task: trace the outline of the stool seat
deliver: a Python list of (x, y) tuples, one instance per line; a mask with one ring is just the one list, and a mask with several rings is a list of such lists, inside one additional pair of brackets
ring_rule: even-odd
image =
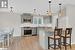
[[(55, 39), (60, 39), (60, 36), (55, 36)], [(54, 36), (48, 36), (53, 39), (54, 39)]]
[[(66, 38), (70, 38), (70, 34), (68, 34), (67, 33)], [(61, 37), (65, 37), (65, 34), (64, 34), (62, 35), (61, 36)]]

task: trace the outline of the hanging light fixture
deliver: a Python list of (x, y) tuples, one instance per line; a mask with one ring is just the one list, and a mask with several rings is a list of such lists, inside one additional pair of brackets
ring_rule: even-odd
[[(61, 11), (61, 4), (60, 2), (59, 7), (58, 17), (61, 17), (62, 16)], [(57, 24), (59, 24), (58, 20), (59, 21), (57, 17), (56, 22), (56, 27), (57, 29), (59, 25)]]
[(62, 15), (61, 6), (61, 2), (59, 5), (59, 11), (58, 16), (61, 17)]
[(52, 17), (51, 6), (51, 0), (49, 0), (49, 9), (48, 12), (47, 10), (48, 14), (50, 20), (50, 23), (52, 23)]
[(33, 15), (36, 15), (36, 9), (33, 10)]
[(49, 6), (48, 15), (51, 16), (52, 16), (51, 9), (51, 0), (49, 0)]
[(10, 7), (10, 12), (14, 13), (13, 12), (13, 7)]

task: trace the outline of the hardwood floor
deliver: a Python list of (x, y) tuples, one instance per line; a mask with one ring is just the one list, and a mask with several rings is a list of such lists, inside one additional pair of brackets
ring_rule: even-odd
[[(13, 42), (8, 49), (9, 50), (44, 50), (40, 47), (39, 42), (39, 40), (37, 36), (31, 36), (27, 37), (20, 37), (14, 38), (14, 41)], [(72, 49), (70, 49), (69, 46), (67, 50), (75, 50), (75, 45), (72, 45)], [(62, 47), (62, 50), (64, 50), (64, 47)], [(53, 50), (52, 48), (51, 50)], [(58, 48), (57, 50), (59, 50)]]
[(42, 50), (42, 49), (39, 44), (38, 39), (38, 37), (36, 36), (31, 36), (27, 37), (19, 37), (15, 39), (14, 40), (12, 46), (11, 44), (8, 50)]

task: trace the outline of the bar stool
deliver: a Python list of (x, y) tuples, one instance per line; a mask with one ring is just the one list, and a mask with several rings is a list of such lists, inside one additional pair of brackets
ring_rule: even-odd
[[(54, 35), (48, 37), (48, 49), (50, 49), (50, 47), (54, 49), (54, 50), (58, 49), (56, 47), (57, 45), (59, 49), (60, 47), (60, 50), (61, 50), (61, 39), (62, 28), (55, 28), (54, 31)], [(54, 44), (50, 44), (50, 39), (54, 40)], [(56, 40), (58, 40), (58, 44), (56, 44)], [(52, 47), (53, 46), (55, 47)]]
[[(66, 28), (65, 33), (64, 32), (61, 36), (63, 39), (63, 43), (64, 45), (62, 46), (65, 46), (65, 50), (67, 50), (67, 45), (69, 45), (71, 49), (71, 40), (72, 28)], [(69, 39), (69, 43), (67, 43), (67, 39)]]

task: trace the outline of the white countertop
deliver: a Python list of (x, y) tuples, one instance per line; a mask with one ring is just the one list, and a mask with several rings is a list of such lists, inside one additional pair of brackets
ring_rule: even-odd
[(20, 27), (52, 27), (52, 25), (50, 24), (37, 24), (27, 23), (23, 23), (23, 25), (22, 23)]

